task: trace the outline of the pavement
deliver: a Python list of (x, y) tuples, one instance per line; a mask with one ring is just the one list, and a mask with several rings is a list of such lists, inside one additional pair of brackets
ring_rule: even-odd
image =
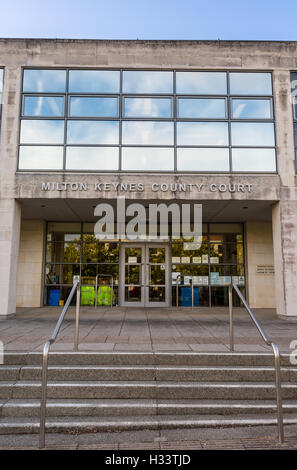
[[(161, 309), (129, 308), (96, 308), (81, 307), (80, 313), (79, 351), (158, 351), (229, 352), (229, 317), (227, 308), (165, 308)], [(186, 429), (104, 433), (74, 434), (47, 434), (47, 449), (87, 449), (136, 450), (147, 449), (166, 450), (239, 449), (297, 449), (297, 425), (287, 425), (286, 430), (286, 442), (280, 445), (275, 435), (276, 431), (275, 427), (266, 427), (207, 429)], [(42, 351), (45, 341), (51, 336), (62, 309), (54, 307), (20, 308), (16, 315), (0, 322), (0, 339), (4, 345), (4, 351), (14, 351), (27, 353), (33, 351)], [(292, 353), (292, 342), (297, 340), (297, 321), (278, 318), (274, 309), (254, 309), (255, 314), (268, 337), (278, 345), (282, 353)], [(235, 352), (266, 352), (271, 350), (263, 341), (245, 310), (240, 308), (234, 308), (234, 326)], [(71, 306), (61, 327), (56, 343), (52, 347), (52, 351), (72, 351), (75, 328), (75, 308)], [(0, 449), (38, 449), (38, 435), (0, 435)]]
[[(81, 307), (80, 312), (80, 339), (79, 351), (164, 351), (225, 352), (229, 351), (229, 317), (227, 308), (165, 308), (161, 309), (129, 308), (96, 308)], [(0, 339), (4, 345), (4, 351), (22, 351), (26, 352), (41, 351), (45, 342), (51, 335), (61, 312), (61, 307), (44, 307), (42, 308), (20, 308), (15, 316), (6, 320), (0, 321)], [(282, 352), (292, 352), (290, 346), (293, 340), (297, 340), (297, 321), (278, 318), (274, 309), (254, 309), (254, 312), (270, 339), (276, 342)], [(263, 341), (245, 310), (240, 308), (234, 308), (234, 329), (235, 351), (242, 352), (266, 352), (272, 350)], [(52, 350), (61, 351), (72, 351), (75, 329), (75, 307), (70, 307)]]

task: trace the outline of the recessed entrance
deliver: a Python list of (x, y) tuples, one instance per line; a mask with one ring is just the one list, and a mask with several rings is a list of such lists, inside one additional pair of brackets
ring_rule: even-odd
[(120, 304), (123, 306), (139, 306), (152, 307), (169, 306), (169, 280), (168, 257), (168, 244), (124, 244), (121, 246), (120, 259), (120, 265), (121, 269), (120, 278)]

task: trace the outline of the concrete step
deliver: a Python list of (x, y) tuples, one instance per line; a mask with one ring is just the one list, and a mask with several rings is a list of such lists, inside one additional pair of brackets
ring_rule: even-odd
[[(152, 399), (227, 399), (253, 399), (257, 400), (264, 399), (275, 399), (275, 384), (271, 382), (184, 382), (166, 381), (162, 382), (152, 381), (106, 381), (64, 382), (60, 381), (54, 382), (48, 382), (47, 392), (48, 398), (83, 398), (87, 399), (94, 398), (111, 398), (120, 399), (124, 398), (137, 399), (141, 399), (145, 398)], [(14, 382), (0, 382), (0, 398), (40, 398), (41, 392), (41, 387), (40, 382), (34, 381), (20, 381)], [(286, 382), (282, 384), (282, 393), (284, 399), (296, 399), (297, 393), (297, 384)]]
[[(232, 353), (228, 352), (224, 353), (214, 353), (174, 352), (173, 353), (163, 352), (153, 353), (137, 352), (59, 352), (51, 351), (49, 358), (49, 365), (84, 365), (88, 366), (97, 365), (121, 365), (125, 366), (148, 365), (197, 366), (273, 366), (274, 360), (272, 353)], [(4, 358), (4, 365), (42, 365), (42, 352), (23, 353), (13, 352), (6, 352)], [(290, 354), (281, 354), (281, 366), (290, 366)]]
[[(110, 416), (175, 415), (213, 415), (211, 414), (226, 416), (231, 415), (235, 416), (245, 414), (276, 414), (276, 400), (180, 400), (128, 399), (67, 399), (63, 400), (55, 399), (49, 399), (47, 402), (47, 411), (46, 413), (48, 417), (61, 416)], [(7, 417), (39, 417), (40, 413), (40, 400), (36, 399), (11, 399), (0, 405), (0, 415), (2, 418)], [(283, 402), (283, 409), (286, 414), (293, 413), (297, 414), (297, 400), (288, 400)]]
[[(276, 427), (277, 422), (276, 417), (264, 415), (251, 416), (242, 414), (239, 418), (216, 415), (210, 415), (201, 416), (197, 415), (187, 416), (174, 416), (140, 416), (120, 417), (106, 416), (101, 418), (97, 417), (79, 417), (65, 418), (49, 417), (46, 421), (46, 432), (81, 433), (106, 431), (110, 432), (138, 430), (147, 430), (201, 428), (218, 428), (256, 426), (274, 425)], [(39, 418), (14, 418), (6, 417), (0, 419), (0, 434), (14, 434), (39, 433)], [(297, 424), (297, 414), (288, 416), (284, 414), (284, 424)]]
[[(80, 381), (111, 380), (140, 381), (144, 380), (171, 381), (258, 381), (264, 382), (269, 381), (275, 380), (275, 372), (273, 367), (269, 366), (255, 366), (251, 367), (243, 366), (150, 366), (94, 366), (49, 366), (48, 371), (48, 379), (52, 381), (64, 381), (69, 380)], [(42, 370), (40, 366), (0, 366), (0, 381), (15, 380), (41, 380)], [(281, 371), (281, 377), (283, 382), (297, 382), (297, 369), (287, 367), (283, 367)]]

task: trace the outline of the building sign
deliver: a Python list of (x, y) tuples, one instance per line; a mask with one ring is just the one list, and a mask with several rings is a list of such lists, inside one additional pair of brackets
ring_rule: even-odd
[(264, 264), (266, 265), (257, 265), (256, 272), (256, 274), (269, 275), (273, 275), (275, 273), (274, 269), (274, 265)]
[(253, 189), (253, 185), (248, 183), (235, 183), (229, 184), (217, 182), (209, 184), (191, 183), (159, 183), (153, 182), (148, 185), (149, 189), (143, 182), (117, 183), (119, 182), (107, 183), (96, 183), (90, 184), (86, 182), (41, 182), (41, 191), (83, 191), (94, 190), (100, 192), (114, 192), (118, 193), (137, 192), (144, 192), (147, 188), (153, 192), (168, 192), (178, 193), (197, 192), (199, 193), (203, 191), (225, 193), (250, 193)]

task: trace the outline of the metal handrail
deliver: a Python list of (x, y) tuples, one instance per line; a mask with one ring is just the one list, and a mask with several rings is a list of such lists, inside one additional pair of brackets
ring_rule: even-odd
[(75, 290), (77, 294), (76, 303), (76, 323), (74, 343), (74, 350), (78, 351), (79, 327), (79, 319), (80, 297), (80, 281), (75, 281), (66, 302), (61, 314), (59, 318), (54, 331), (50, 339), (45, 343), (43, 351), (41, 393), (40, 416), (40, 438), (39, 447), (44, 449), (45, 445), (45, 429), (46, 411), (47, 389), (48, 359), (51, 345), (54, 343), (60, 330), (63, 321), (75, 292)]
[(178, 308), (178, 303), (179, 297), (178, 292), (179, 294), (179, 283), (181, 280), (181, 275), (178, 275), (176, 278), (176, 305)]
[(98, 277), (106, 277), (111, 278), (111, 284), (110, 282), (111, 290), (111, 308), (113, 305), (113, 296), (114, 284), (114, 280), (113, 275), (109, 274), (98, 274), (96, 275), (95, 288), (95, 308), (97, 308), (97, 297), (98, 281)]
[(283, 411), (282, 402), (281, 380), (280, 361), (280, 355), (279, 350), (276, 344), (268, 338), (258, 321), (253, 313), (246, 300), (240, 291), (236, 284), (232, 283), (229, 286), (229, 316), (230, 326), (229, 330), (230, 340), (230, 351), (234, 353), (234, 340), (233, 317), (233, 302), (232, 289), (234, 289), (248, 313), (263, 340), (267, 345), (271, 347), (274, 355), (275, 378), (276, 392), (277, 414), (278, 432), (279, 442), (284, 443)]

